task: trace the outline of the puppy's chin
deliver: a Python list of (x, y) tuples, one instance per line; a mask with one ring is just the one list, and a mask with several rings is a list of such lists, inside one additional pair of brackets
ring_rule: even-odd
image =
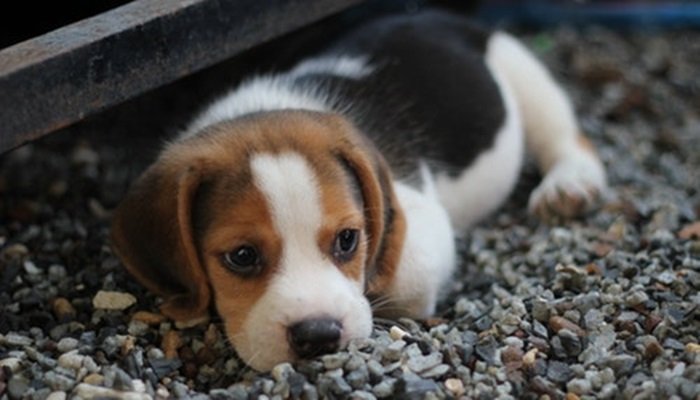
[[(241, 359), (249, 366), (258, 371), (268, 371), (278, 364), (285, 362), (295, 362), (300, 359), (291, 348), (288, 340), (288, 326), (294, 322), (283, 324), (281, 320), (291, 321), (289, 314), (282, 311), (283, 307), (269, 308), (259, 303), (256, 311), (255, 308), (240, 329), (236, 331), (233, 323), (229, 323), (224, 315), (226, 333), (231, 343)], [(357, 297), (350, 300), (347, 307), (338, 302), (326, 303), (322, 314), (312, 314), (310, 317), (323, 315), (332, 318), (337, 315), (337, 319), (343, 326), (339, 349), (344, 349), (351, 340), (366, 338), (370, 336), (372, 329), (372, 316), (369, 302), (363, 297)], [(335, 315), (332, 311), (341, 313)]]

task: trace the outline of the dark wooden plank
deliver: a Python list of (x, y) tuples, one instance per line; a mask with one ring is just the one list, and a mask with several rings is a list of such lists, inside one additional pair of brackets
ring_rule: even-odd
[(259, 44), (362, 2), (363, 0), (188, 0), (178, 1), (138, 0), (0, 51), (0, 152), (6, 151), (77, 121), (89, 115), (214, 64)]

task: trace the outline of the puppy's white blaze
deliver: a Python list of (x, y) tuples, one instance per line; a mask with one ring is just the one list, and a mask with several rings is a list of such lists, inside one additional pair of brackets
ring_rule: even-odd
[(312, 169), (304, 158), (296, 153), (286, 153), (278, 155), (262, 154), (254, 157), (250, 163), (254, 183), (264, 196), (276, 230), (282, 240), (282, 256), (275, 275), (270, 281), (265, 293), (252, 309), (243, 325), (243, 332), (232, 339), (241, 357), (256, 369), (265, 370), (281, 362), (295, 359), (287, 341), (287, 327), (308, 318), (329, 317), (339, 320), (343, 326), (341, 341), (343, 345), (350, 339), (370, 336), (372, 323), (370, 306), (363, 294), (362, 282), (352, 280), (343, 275), (328, 256), (319, 247), (317, 240), (323, 217), (320, 185)]
[(251, 162), (251, 168), (255, 184), (264, 195), (271, 210), (275, 227), (285, 242), (285, 251), (283, 257), (294, 256), (296, 252), (303, 251), (313, 254), (319, 252), (316, 245), (316, 235), (322, 221), (322, 215), (320, 193), (320, 188), (316, 177), (302, 156), (295, 153), (286, 153), (279, 155), (262, 154), (254, 157)]

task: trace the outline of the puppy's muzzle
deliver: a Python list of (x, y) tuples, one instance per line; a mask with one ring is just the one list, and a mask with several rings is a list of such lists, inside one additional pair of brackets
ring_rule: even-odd
[(304, 320), (292, 325), (288, 329), (288, 340), (293, 351), (301, 358), (310, 358), (319, 355), (334, 352), (339, 349), (342, 330), (342, 325), (340, 321), (329, 318), (322, 318), (318, 319), (310, 319)]

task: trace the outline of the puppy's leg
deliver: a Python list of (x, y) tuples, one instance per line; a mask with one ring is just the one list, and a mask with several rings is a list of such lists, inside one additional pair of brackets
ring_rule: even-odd
[(405, 316), (415, 318), (426, 318), (433, 314), (445, 284), (451, 276), (456, 266), (456, 254), (454, 238), (448, 214), (439, 201), (434, 189), (425, 187), (421, 191), (397, 182), (394, 188), (406, 218), (407, 231), (396, 275), (384, 294), (386, 304), (375, 311), (377, 315), (393, 318)]
[(604, 166), (587, 138), (581, 134), (571, 103), (565, 93), (542, 64), (520, 43), (514, 38), (504, 33), (495, 33), (490, 40), (487, 53), (487, 61), (490, 66), (507, 80), (515, 95), (526, 132), (526, 143), (528, 148), (534, 155), (543, 176), (542, 182), (531, 194), (529, 202), (529, 211), (546, 220), (556, 217), (572, 217), (580, 214), (591, 208), (606, 186)]

